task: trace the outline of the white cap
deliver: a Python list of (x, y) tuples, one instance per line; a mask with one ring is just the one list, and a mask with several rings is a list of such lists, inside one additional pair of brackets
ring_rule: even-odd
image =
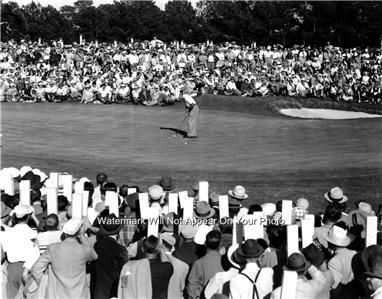
[(10, 168), (5, 168), (3, 169), (3, 173), (9, 174), (13, 177), (11, 178), (15, 178), (19, 176), (20, 175), (20, 171), (17, 168), (13, 167), (8, 167)]
[(18, 204), (14, 209), (13, 212), (17, 218), (21, 218), (25, 216), (33, 213), (33, 208), (31, 206), (22, 204)]
[(82, 224), (82, 220), (78, 219), (71, 219), (67, 222), (66, 222), (63, 228), (63, 232), (68, 235), (75, 235), (80, 229)]

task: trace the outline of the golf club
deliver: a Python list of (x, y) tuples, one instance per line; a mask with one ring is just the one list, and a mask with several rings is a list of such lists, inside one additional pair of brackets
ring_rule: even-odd
[(180, 132), (182, 128), (186, 119), (187, 119), (187, 115), (186, 114), (179, 126), (177, 132), (176, 130), (175, 138), (179, 137), (178, 136), (179, 130)]

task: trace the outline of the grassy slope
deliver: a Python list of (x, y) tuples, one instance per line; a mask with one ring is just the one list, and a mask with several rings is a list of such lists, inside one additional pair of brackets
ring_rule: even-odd
[[(337, 185), (342, 186), (350, 199), (349, 204), (360, 199), (365, 199), (377, 204), (382, 195), (381, 173), (382, 167), (380, 133), (382, 133), (381, 122), (377, 120), (353, 121), (317, 121), (292, 119), (275, 113), (269, 105), (281, 100), (274, 98), (252, 98), (201, 96), (197, 100), (201, 107), (200, 138), (185, 145), (182, 140), (169, 137), (170, 133), (158, 129), (161, 125), (177, 127), (183, 117), (183, 105), (149, 108), (133, 106), (87, 106), (71, 104), (16, 105), (12, 104), (2, 104), (2, 122), (3, 144), (2, 158), (3, 166), (21, 166), (28, 163), (47, 172), (55, 170), (69, 171), (76, 176), (86, 176), (93, 178), (97, 172), (104, 171), (110, 175), (111, 179), (119, 184), (125, 183), (138, 184), (144, 188), (156, 182), (161, 175), (168, 174), (175, 178), (178, 188), (190, 190), (192, 183), (200, 178), (209, 180), (213, 189), (224, 194), (236, 184), (242, 184), (247, 188), (252, 202), (276, 201), (282, 199), (296, 199), (303, 196), (310, 200), (313, 211), (321, 210), (324, 204), (323, 194), (331, 187)], [(297, 99), (298, 103), (307, 100)]]

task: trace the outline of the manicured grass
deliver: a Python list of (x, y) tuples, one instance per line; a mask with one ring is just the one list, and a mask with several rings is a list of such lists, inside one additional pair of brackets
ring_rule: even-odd
[(382, 145), (381, 141), (382, 121), (377, 119), (343, 120), (311, 120), (295, 119), (280, 115), (270, 107), (270, 103), (281, 100), (274, 98), (252, 98), (202, 96), (197, 98), (201, 110), (199, 126), (199, 138), (185, 142), (181, 137), (175, 138), (170, 130), (161, 130), (160, 127), (178, 128), (184, 116), (183, 104), (166, 107), (147, 107), (128, 105), (111, 105), (107, 106), (68, 104), (2, 104), (2, 167), (29, 165), (45, 171), (68, 171), (77, 177), (86, 176), (93, 179), (98, 172), (105, 171), (116, 184), (138, 184), (144, 189), (153, 184), (163, 175), (172, 175), (179, 190), (189, 189), (196, 180), (209, 180), (212, 189), (222, 194), (233, 188), (237, 183), (247, 187), (250, 202), (276, 201), (282, 199), (295, 199), (302, 197), (309, 198), (313, 212), (322, 210), (326, 203), (322, 195), (336, 185), (341, 186), (349, 198), (349, 207), (355, 200), (368, 200), (376, 206), (382, 196)]

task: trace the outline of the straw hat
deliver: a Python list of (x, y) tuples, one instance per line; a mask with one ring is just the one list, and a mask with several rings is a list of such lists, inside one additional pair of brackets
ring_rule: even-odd
[(349, 238), (347, 230), (344, 229), (336, 225), (334, 225), (328, 232), (328, 233), (325, 237), (327, 241), (337, 246), (343, 247), (347, 247), (351, 242), (351, 239)]
[(234, 190), (229, 190), (228, 192), (231, 197), (241, 200), (249, 198), (248, 197), (247, 193), (246, 195), (246, 189), (242, 186), (238, 185), (236, 186), (235, 186)]
[(348, 200), (347, 196), (344, 195), (342, 189), (338, 187), (335, 187), (331, 189), (331, 190), (324, 194), (324, 196), (328, 202), (333, 203), (344, 203)]
[(201, 219), (207, 219), (212, 217), (215, 215), (215, 211), (207, 202), (203, 201), (199, 201), (196, 205), (194, 213), (195, 217)]

